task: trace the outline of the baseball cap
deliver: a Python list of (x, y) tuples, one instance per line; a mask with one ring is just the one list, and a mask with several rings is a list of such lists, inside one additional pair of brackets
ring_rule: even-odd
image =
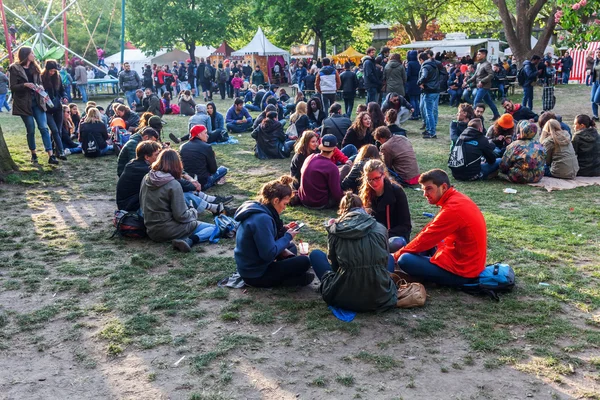
[(153, 116), (148, 119), (148, 126), (149, 126), (155, 129), (160, 130), (162, 129), (162, 121), (160, 117), (156, 116)]
[(206, 132), (207, 130), (207, 128), (205, 126), (201, 125), (196, 125), (192, 127), (190, 131), (190, 138), (192, 139), (199, 136), (202, 132)]
[(320, 150), (330, 152), (328, 151), (333, 151), (337, 145), (337, 139), (335, 135), (331, 134), (327, 134), (322, 137), (321, 143), (319, 147)]

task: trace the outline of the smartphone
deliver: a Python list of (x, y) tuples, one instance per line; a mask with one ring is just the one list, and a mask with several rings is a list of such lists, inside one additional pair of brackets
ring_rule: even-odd
[(298, 231), (306, 225), (303, 223), (301, 223), (299, 224), (295, 227), (293, 229), (294, 231)]

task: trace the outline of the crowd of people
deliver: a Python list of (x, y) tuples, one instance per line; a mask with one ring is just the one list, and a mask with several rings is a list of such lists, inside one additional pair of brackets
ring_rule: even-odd
[[(486, 265), (486, 229), (484, 217), (473, 201), (453, 187), (446, 172), (436, 169), (421, 173), (416, 154), (403, 123), (422, 114), (426, 131), (421, 136), (428, 139), (437, 137), (437, 108), (444, 69), (449, 90), (471, 90), (472, 104), (461, 101), (463, 94), (451, 94), (451, 104), (457, 106), (457, 119), (450, 124), (451, 148), (447, 164), (454, 179), (462, 181), (482, 180), (500, 176), (514, 183), (536, 183), (544, 176), (569, 179), (579, 176), (600, 176), (600, 140), (595, 123), (597, 116), (577, 115), (571, 128), (552, 112), (533, 113), (527, 92), (521, 105), (503, 97), (501, 114), (489, 92), (498, 66), (489, 64), (485, 48), (478, 51), (475, 65), (466, 62), (467, 73), (463, 77), (462, 65), (447, 69), (429, 52), (409, 53), (406, 69), (398, 55), (369, 49), (362, 64), (367, 102), (356, 107), (356, 117), (350, 119), (358, 78), (347, 64), (341, 75), (326, 57), (316, 72), (314, 96), (304, 95), (309, 73), (301, 63), (295, 73), (298, 89), (293, 98), (283, 88), (260, 81), (260, 68), (248, 71), (248, 65), (217, 67), (214, 78), (231, 77), (231, 92), (227, 82), (218, 88), (222, 95), (231, 93), (232, 104), (223, 116), (212, 101), (212, 67), (201, 60), (192, 75), (186, 65), (180, 65), (174, 82), (168, 81), (176, 69), (160, 68), (156, 82), (152, 70), (142, 78), (125, 63), (118, 77), (125, 98), (116, 98), (106, 110), (89, 100), (82, 115), (75, 103), (64, 104), (68, 99), (58, 63), (48, 59), (41, 70), (30, 47), (22, 46), (9, 70), (9, 86), (13, 94), (12, 113), (23, 118), (33, 162), (37, 161), (34, 127), (37, 123), (51, 165), (71, 153), (82, 152), (89, 157), (117, 154), (117, 208), (143, 218), (149, 238), (159, 242), (171, 241), (174, 248), (188, 253), (195, 244), (212, 240), (217, 226), (198, 221), (198, 214), (205, 211), (217, 216), (224, 214), (233, 215), (238, 225), (234, 255), (239, 275), (252, 287), (310, 285), (315, 273), (321, 282), (321, 293), (328, 304), (358, 311), (386, 309), (395, 305), (396, 288), (388, 272), (395, 272), (406, 278), (456, 287), (476, 279)], [(218, 164), (212, 143), (229, 141), (229, 134), (247, 132), (255, 139), (254, 154), (260, 159), (291, 158), (290, 173), (262, 186), (257, 200), (245, 202), (236, 210), (227, 207), (234, 197), (207, 194), (214, 185), (226, 183), (227, 168)], [(287, 206), (338, 210), (338, 218), (327, 221), (328, 254), (318, 250), (301, 254), (292, 241), (298, 232), (296, 222), (285, 224), (280, 216)], [(403, 188), (420, 185), (427, 202), (440, 207), (440, 212), (413, 239), (410, 206)], [(181, 144), (177, 151), (162, 139), (163, 115), (173, 112), (170, 87), (179, 92), (177, 112), (190, 117), (185, 135), (168, 135), (173, 143)], [(600, 80), (600, 50), (592, 70), (593, 93)], [(178, 85), (186, 75), (202, 93), (203, 103), (193, 85)], [(484, 114), (487, 107), (492, 113), (491, 123), (486, 130)], [(336, 91), (342, 87), (344, 106), (336, 101)], [(525, 64), (525, 71), (538, 61), (535, 56)], [(248, 111), (261, 112), (255, 119)], [(359, 288), (364, 298), (353, 295)], [(415, 84), (420, 93), (412, 95)], [(377, 77), (381, 86), (373, 86)]]

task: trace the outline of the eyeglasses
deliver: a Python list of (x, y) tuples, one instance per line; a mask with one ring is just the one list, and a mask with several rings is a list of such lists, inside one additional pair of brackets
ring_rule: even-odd
[(367, 181), (369, 183), (373, 183), (380, 180), (384, 177), (384, 175), (380, 175), (377, 177), (373, 178), (369, 179), (368, 177)]

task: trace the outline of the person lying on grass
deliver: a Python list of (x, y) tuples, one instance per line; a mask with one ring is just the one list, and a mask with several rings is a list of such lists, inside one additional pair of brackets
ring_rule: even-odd
[(352, 311), (383, 311), (396, 306), (397, 298), (396, 293), (397, 289), (389, 273), (394, 271), (394, 261), (388, 252), (387, 229), (366, 212), (359, 196), (347, 191), (340, 203), (338, 212), (339, 217), (327, 227), (328, 237), (328, 255), (318, 249), (310, 253), (310, 262), (321, 284), (319, 289), (324, 301), (329, 305)]
[(478, 277), (485, 267), (487, 248), (487, 233), (485, 220), (479, 208), (469, 197), (457, 191), (451, 184), (447, 173), (440, 169), (433, 169), (422, 174), (419, 179), (424, 195), (428, 202), (441, 208), (432, 221), (428, 223), (414, 239), (393, 255), (400, 269), (399, 275), (413, 280), (451, 286), (460, 286)]

